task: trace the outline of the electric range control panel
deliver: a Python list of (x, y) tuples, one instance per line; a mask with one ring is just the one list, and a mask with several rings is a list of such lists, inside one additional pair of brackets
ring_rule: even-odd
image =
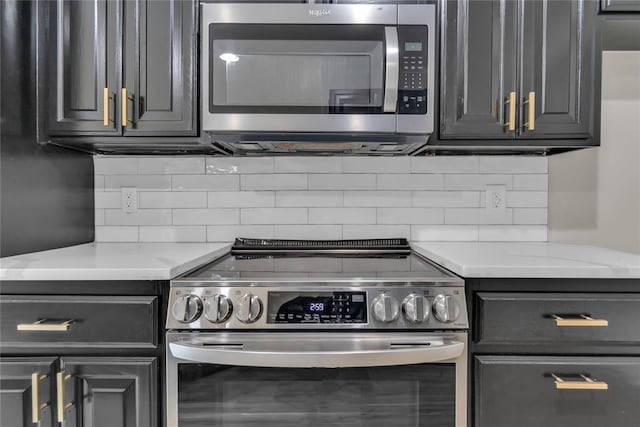
[(410, 286), (400, 283), (392, 284), (380, 283), (367, 288), (348, 288), (312, 287), (296, 290), (290, 287), (258, 286), (225, 287), (177, 286), (171, 288), (167, 319), (167, 329), (310, 329), (419, 329), (423, 330), (468, 329), (467, 312), (463, 286), (449, 284), (441, 286)]

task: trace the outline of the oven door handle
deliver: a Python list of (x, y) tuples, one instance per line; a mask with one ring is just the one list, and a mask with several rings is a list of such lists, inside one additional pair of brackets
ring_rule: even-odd
[(399, 47), (397, 27), (385, 27), (385, 59), (386, 67), (385, 74), (386, 76), (385, 81), (384, 100), (383, 113), (396, 112), (397, 105), (399, 78)]
[(253, 345), (251, 349), (245, 349), (243, 345), (209, 345), (201, 343), (169, 343), (170, 352), (174, 357), (191, 362), (223, 365), (265, 367), (294, 368), (336, 368), (359, 367), (392, 366), (441, 362), (458, 358), (463, 354), (465, 346), (463, 342), (453, 340), (428, 343), (390, 344), (388, 348), (357, 350), (305, 351), (305, 341), (300, 341), (300, 350), (275, 350), (271, 348), (261, 349)]

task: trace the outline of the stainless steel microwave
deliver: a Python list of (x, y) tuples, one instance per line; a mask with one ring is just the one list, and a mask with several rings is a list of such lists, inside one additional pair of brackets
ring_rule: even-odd
[(217, 4), (201, 4), (201, 74), (202, 130), (231, 151), (255, 152), (325, 151), (399, 153), (408, 153), (426, 142), (434, 127), (435, 5), (311, 4)]

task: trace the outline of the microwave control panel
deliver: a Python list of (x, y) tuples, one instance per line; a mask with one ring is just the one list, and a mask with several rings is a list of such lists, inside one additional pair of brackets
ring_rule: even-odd
[(428, 27), (424, 26), (401, 26), (398, 28), (399, 50), (399, 61), (400, 71), (399, 76), (398, 109), (398, 114), (421, 114), (423, 115), (427, 113), (427, 83), (428, 79), (427, 66)]

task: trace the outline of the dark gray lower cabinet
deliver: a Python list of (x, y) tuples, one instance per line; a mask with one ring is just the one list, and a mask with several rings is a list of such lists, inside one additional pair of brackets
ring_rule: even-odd
[[(565, 427), (570, 426), (593, 427), (638, 427), (640, 418), (640, 357), (546, 357), (524, 356), (475, 356), (475, 427)], [(564, 381), (566, 389), (557, 389), (555, 376)]]
[(640, 0), (601, 0), (601, 10), (604, 12), (640, 12)]
[[(54, 382), (56, 358), (46, 357), (15, 357), (0, 359), (0, 427), (54, 427), (57, 422), (54, 411), (54, 392), (55, 386)], [(34, 406), (39, 409), (36, 413), (32, 410)]]
[(61, 361), (61, 371), (67, 379), (64, 386), (65, 402), (76, 402), (65, 411), (66, 426), (101, 427), (154, 427), (158, 426), (157, 415), (157, 366), (155, 358), (95, 358), (91, 357), (71, 358), (63, 357)]

